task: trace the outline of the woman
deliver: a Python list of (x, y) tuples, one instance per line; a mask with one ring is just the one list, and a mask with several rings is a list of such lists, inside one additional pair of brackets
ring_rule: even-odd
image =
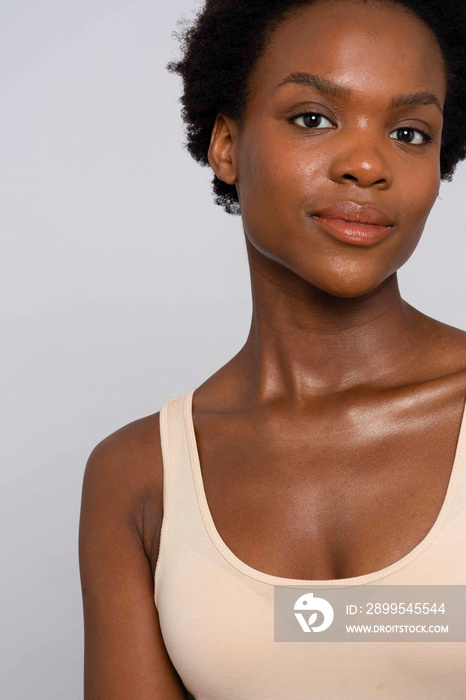
[(80, 531), (80, 558), (85, 620), (85, 698), (194, 698), (198, 699), (461, 698), (466, 697), (466, 658), (462, 643), (360, 644), (286, 644), (274, 641), (274, 586), (396, 584), (466, 584), (466, 421), (466, 332), (426, 316), (401, 298), (396, 273), (415, 250), (443, 180), (451, 180), (456, 164), (466, 157), (464, 10), (448, 2), (336, 0), (312, 2), (209, 0), (183, 35), (183, 59), (168, 66), (184, 77), (183, 109), (191, 155), (213, 169), (216, 203), (242, 218), (252, 283), (253, 313), (249, 336), (239, 353), (200, 386), (164, 404), (159, 412), (131, 423), (100, 442), (90, 456), (84, 476)]

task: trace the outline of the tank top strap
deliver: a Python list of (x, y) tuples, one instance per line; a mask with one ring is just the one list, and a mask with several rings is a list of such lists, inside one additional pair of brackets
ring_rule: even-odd
[(197, 500), (193, 477), (187, 426), (187, 411), (190, 407), (190, 401), (194, 388), (180, 396), (175, 397), (163, 404), (160, 410), (160, 434), (163, 465), (163, 514), (159, 546), (159, 550), (154, 579), (155, 600), (157, 604), (159, 582), (162, 568), (167, 567), (172, 568), (181, 551), (185, 552), (205, 537), (204, 527)]
[(164, 477), (164, 512), (166, 505), (168, 509), (173, 499), (178, 497), (185, 490), (190, 472), (189, 450), (185, 422), (185, 402), (186, 394), (179, 397), (174, 397), (160, 408), (160, 430)]

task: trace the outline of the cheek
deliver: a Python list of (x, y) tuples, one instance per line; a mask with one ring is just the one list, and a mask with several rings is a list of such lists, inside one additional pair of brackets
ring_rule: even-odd
[(252, 134), (242, 146), (239, 161), (240, 165), (238, 183), (243, 219), (251, 220), (259, 217), (258, 224), (275, 223), (275, 229), (279, 221), (283, 225), (287, 220), (296, 219), (312, 192), (311, 186), (319, 176), (322, 166), (318, 158), (311, 157), (302, 149), (297, 149), (287, 140), (278, 138), (271, 133)]
[(397, 188), (397, 205), (399, 212), (400, 228), (404, 229), (407, 245), (412, 240), (411, 253), (418, 242), (430, 213), (437, 199), (440, 185), (440, 165), (437, 169), (435, 164), (430, 167), (426, 163), (424, 168), (418, 168), (414, 176), (410, 171)]

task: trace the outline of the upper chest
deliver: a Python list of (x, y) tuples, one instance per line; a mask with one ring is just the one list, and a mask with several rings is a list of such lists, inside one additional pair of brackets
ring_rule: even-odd
[(373, 396), (361, 401), (338, 402), (302, 416), (275, 416), (274, 420), (253, 416), (231, 416), (200, 413), (193, 418), (204, 489), (212, 518), (222, 540), (239, 559), (259, 571), (280, 577), (313, 580), (347, 578), (374, 572), (394, 563), (413, 550), (431, 530), (444, 502), (452, 469), (463, 410), (466, 386), (464, 381), (431, 388), (416, 394), (407, 390), (389, 400)]

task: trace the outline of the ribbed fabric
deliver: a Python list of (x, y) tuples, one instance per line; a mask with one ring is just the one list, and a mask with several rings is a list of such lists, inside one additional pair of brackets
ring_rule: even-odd
[(164, 512), (154, 584), (154, 598), (167, 651), (187, 690), (197, 700), (369, 700), (376, 698), (395, 700), (461, 700), (466, 699), (466, 642), (306, 642), (302, 643), (274, 642), (274, 585), (336, 587), (370, 584), (393, 585), (466, 584), (466, 404), (464, 409), (446, 497), (435, 523), (425, 538), (408, 554), (392, 565), (371, 574), (335, 580), (306, 580), (282, 578), (258, 571), (238, 559), (222, 540), (214, 524), (205, 496), (192, 416), (192, 398), (195, 388), (165, 403), (160, 410), (161, 439), (164, 473)]

